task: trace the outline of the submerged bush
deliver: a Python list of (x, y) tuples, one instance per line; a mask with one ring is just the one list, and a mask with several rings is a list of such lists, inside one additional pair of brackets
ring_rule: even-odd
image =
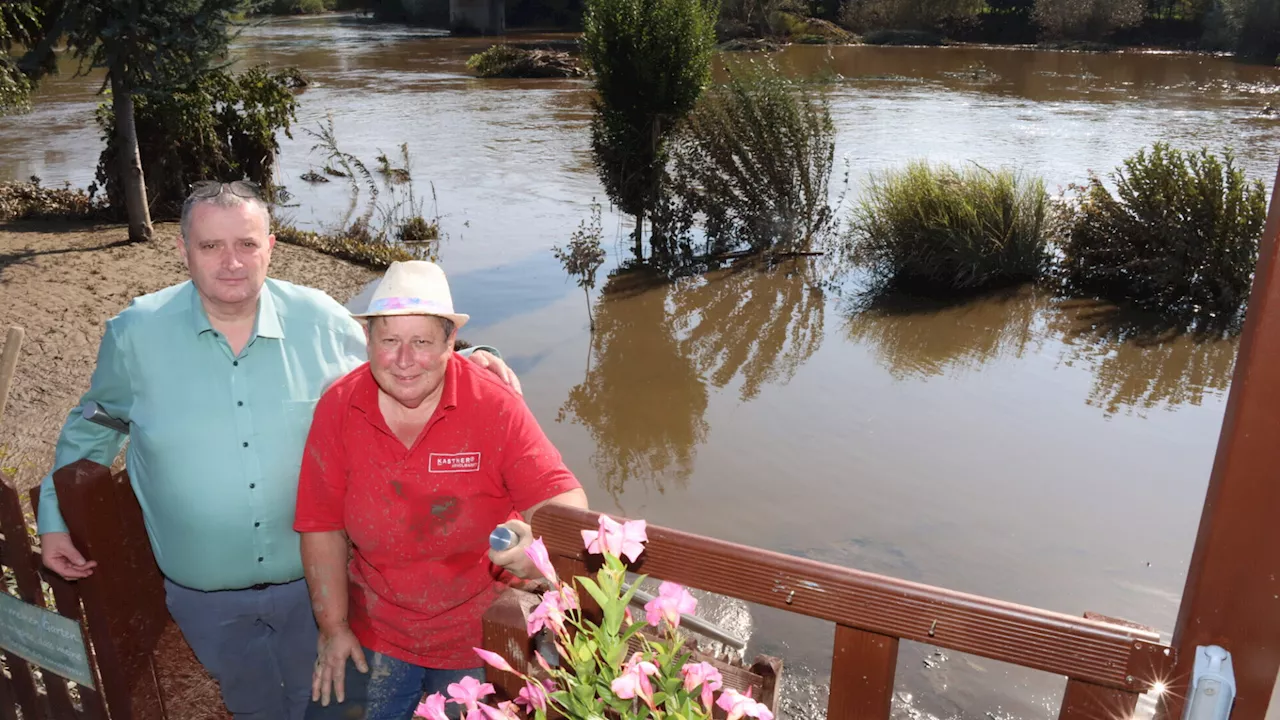
[(728, 82), (707, 90), (683, 127), (673, 148), (672, 190), (692, 211), (704, 218), (708, 255), (741, 249), (755, 251), (804, 249), (829, 227), (832, 212), (828, 202), (828, 187), (833, 163), (835, 131), (827, 101), (813, 86), (784, 77), (772, 67), (740, 62), (727, 68)]
[(276, 224), (272, 231), (278, 241), (311, 249), (343, 260), (374, 269), (386, 269), (393, 261), (434, 260), (429, 250), (419, 246), (408, 246), (388, 243), (375, 237), (366, 225), (355, 223), (343, 233), (320, 233), (299, 229), (289, 224)]
[(1262, 182), (1249, 182), (1229, 151), (1221, 160), (1206, 150), (1186, 154), (1158, 142), (1149, 152), (1145, 150), (1126, 160), (1112, 175), (1117, 189), (1115, 196), (1096, 175), (1079, 191), (1079, 202), (1066, 210), (1069, 230), (1064, 249), (1065, 279), (1078, 289), (1170, 316), (1231, 317), (1246, 305), (1267, 210)]
[(914, 162), (904, 169), (873, 176), (864, 200), (856, 210), (846, 251), (850, 260), (867, 268), (884, 289), (907, 289), (919, 291), (975, 290), (1035, 279), (1047, 268), (1050, 219), (1049, 198), (1042, 179), (1024, 177), (1007, 168), (994, 172), (975, 166), (962, 171), (948, 166)]
[(482, 78), (556, 78), (583, 77), (587, 74), (567, 52), (548, 50), (526, 49), (500, 43), (470, 57), (467, 62), (467, 67)]

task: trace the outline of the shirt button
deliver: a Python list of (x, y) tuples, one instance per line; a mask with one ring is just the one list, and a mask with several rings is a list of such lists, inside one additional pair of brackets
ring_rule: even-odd
[(259, 522), (255, 522), (254, 525), (255, 528), (260, 527), (261, 523)]
[(243, 442), (243, 447), (247, 448), (249, 445), (249, 443), (247, 442)]
[(238, 359), (237, 361), (233, 361), (233, 366), (238, 366)]
[(237, 401), (237, 406), (243, 406), (243, 401)]
[(254, 489), (256, 487), (256, 483), (250, 483), (249, 486), (250, 489)]
[(263, 557), (258, 557), (258, 562), (261, 563), (265, 560), (264, 559)]

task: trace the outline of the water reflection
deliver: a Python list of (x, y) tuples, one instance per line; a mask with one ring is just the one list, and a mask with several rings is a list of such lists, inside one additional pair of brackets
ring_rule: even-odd
[(592, 358), (585, 380), (571, 389), (556, 421), (572, 418), (591, 433), (596, 448), (591, 459), (602, 487), (617, 498), (628, 484), (639, 484), (663, 492), (668, 482), (684, 485), (692, 471), (695, 447), (705, 441), (709, 427), (704, 418), (708, 401), (707, 388), (682, 349), (667, 308), (668, 287), (650, 282), (634, 274), (611, 277), (596, 306)]
[(889, 297), (870, 304), (847, 306), (844, 331), (851, 341), (869, 346), (880, 364), (897, 380), (945, 375), (962, 370), (975, 370), (1000, 357), (1021, 357), (1029, 348), (1034, 349), (1043, 339), (1043, 333), (1036, 330), (1037, 318), (1050, 307), (1049, 297), (1022, 289), (995, 294), (974, 302), (958, 304), (910, 297)]
[(792, 378), (799, 367), (817, 351), (823, 340), (826, 302), (809, 260), (798, 259), (762, 268), (753, 264), (716, 272), (699, 281), (685, 284), (672, 293), (672, 318), (683, 324), (687, 334), (681, 344), (682, 350), (715, 387), (724, 388), (738, 376), (743, 379), (739, 397), (744, 401), (755, 399), (764, 384), (784, 384)]
[(846, 308), (844, 329), (847, 339), (869, 347), (877, 362), (899, 381), (970, 373), (1005, 359), (1021, 359), (1033, 354), (1055, 355), (1063, 366), (1083, 368), (1092, 374), (1092, 384), (1086, 402), (1110, 415), (1201, 404), (1206, 398), (1223, 396), (1230, 385), (1237, 343), (1217, 335), (1186, 334), (1146, 324), (1144, 318), (1122, 314), (1110, 305), (1094, 301), (1059, 300), (1033, 288), (1020, 288), (956, 305), (912, 298), (893, 298)]
[(1198, 406), (1208, 397), (1224, 396), (1231, 382), (1238, 342), (1215, 336), (1184, 335), (1175, 331), (1140, 326), (1141, 318), (1128, 319), (1117, 315), (1112, 307), (1092, 301), (1068, 301), (1056, 306), (1056, 312), (1048, 314), (1048, 330), (1064, 343), (1063, 361), (1073, 364), (1085, 364), (1093, 370), (1094, 382), (1087, 402), (1111, 415), (1123, 412), (1143, 412), (1159, 407)]
[(692, 472), (696, 449), (707, 437), (708, 384), (720, 390), (740, 379), (739, 397), (745, 402), (754, 399), (766, 384), (785, 384), (820, 347), (823, 337), (826, 301), (806, 260), (796, 260), (765, 267), (747, 264), (672, 284), (638, 272), (611, 276), (597, 306), (593, 358), (584, 381), (571, 389), (557, 421), (571, 419), (587, 428), (595, 442), (594, 465), (602, 486), (617, 498), (630, 483), (664, 492), (668, 482), (684, 485)]

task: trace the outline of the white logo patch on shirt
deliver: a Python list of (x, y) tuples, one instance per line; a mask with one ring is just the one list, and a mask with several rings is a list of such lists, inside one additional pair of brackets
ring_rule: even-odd
[(481, 452), (468, 452), (451, 454), (435, 453), (429, 454), (429, 473), (476, 472), (480, 470)]

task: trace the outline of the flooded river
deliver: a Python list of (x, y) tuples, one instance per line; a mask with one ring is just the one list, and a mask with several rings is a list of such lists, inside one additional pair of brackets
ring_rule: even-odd
[[(530, 406), (586, 486), (595, 508), (782, 552), (1075, 614), (1093, 611), (1172, 630), (1214, 451), (1235, 351), (1233, 342), (1133, 338), (1108, 308), (1024, 289), (960, 305), (857, 307), (824, 284), (820, 268), (799, 261), (769, 270), (724, 271), (670, 287), (616, 281), (598, 302), (593, 339), (581, 291), (567, 281), (548, 249), (566, 240), (601, 192), (589, 156), (587, 84), (572, 80), (480, 80), (468, 76), (465, 59), (488, 44), (339, 18), (281, 21), (247, 30), (236, 46), (243, 61), (298, 66), (315, 82), (301, 97), (299, 125), (312, 128), (331, 115), (340, 145), (366, 161), (408, 142), (418, 192), (434, 187), (447, 238), (440, 251), (461, 310), (473, 316), (467, 339), (497, 344), (523, 377)], [(1280, 121), (1261, 112), (1280, 103), (1280, 71), (1207, 56), (1131, 53), (1099, 55), (979, 48), (794, 47), (779, 56), (794, 71), (829, 73), (841, 174), (848, 167), (853, 196), (868, 173), (917, 159), (1017, 166), (1044, 176), (1052, 189), (1113, 169), (1125, 156), (1159, 139), (1184, 147), (1234, 148), (1249, 174), (1270, 183), (1280, 151)], [(895, 713), (903, 717), (1044, 718), (1055, 716), (1062, 679), (903, 643)], [(0, 177), (89, 184), (101, 146), (92, 119), (97, 81), (66, 76), (45, 86), (31, 115), (0, 120)], [(751, 650), (784, 656), (797, 695), (828, 672), (833, 630), (827, 625), (753, 607)], [(280, 178), (297, 197), (296, 222), (313, 226), (336, 222), (347, 202), (339, 183), (308, 187), (298, 176), (325, 163), (297, 126), (283, 145)], [(629, 226), (605, 207), (610, 268), (627, 253)]]

